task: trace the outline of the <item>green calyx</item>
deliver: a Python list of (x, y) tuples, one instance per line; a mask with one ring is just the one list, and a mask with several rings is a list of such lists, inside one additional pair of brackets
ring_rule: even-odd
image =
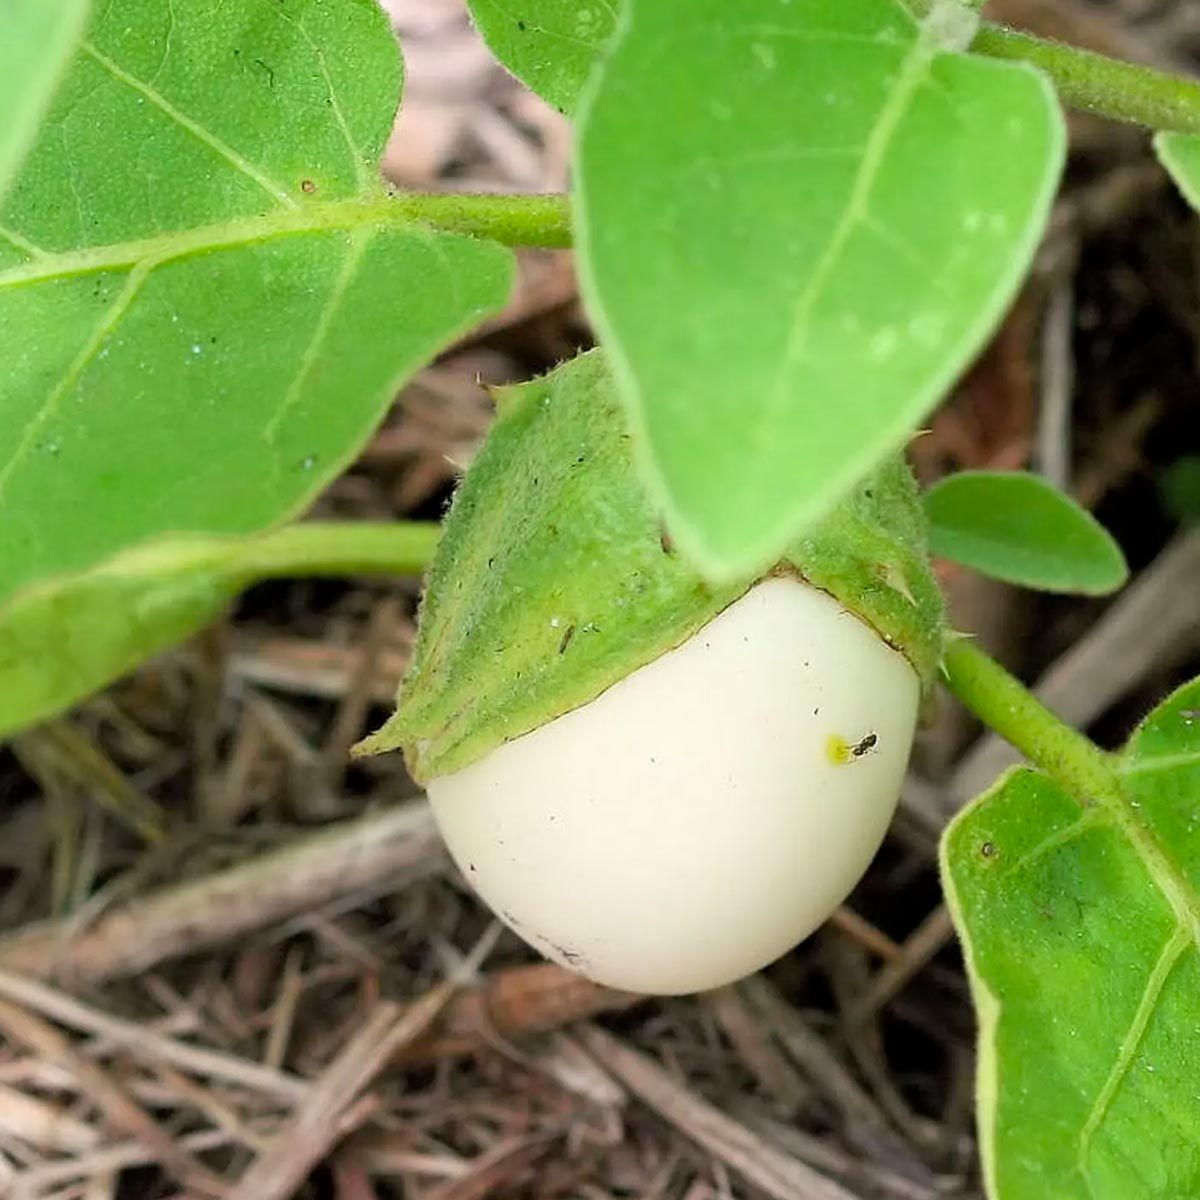
[[(601, 353), (592, 350), (529, 383), (497, 392), (498, 417), (457, 493), (429, 576), (416, 646), (394, 717), (356, 749), (362, 755), (403, 748), (413, 777), (422, 781), (460, 769), (498, 746), (590, 701), (610, 686), (684, 641), (754, 585), (758, 578), (712, 586), (676, 551), (640, 484), (625, 416)], [(899, 459), (888, 462), (794, 546), (772, 574), (789, 572), (830, 593), (907, 656), (928, 688), (940, 662), (943, 632), (942, 601), (927, 558), (924, 522), (914, 481)]]

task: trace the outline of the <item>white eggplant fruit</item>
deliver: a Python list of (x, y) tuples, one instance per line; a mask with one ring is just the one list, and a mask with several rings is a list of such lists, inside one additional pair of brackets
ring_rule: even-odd
[(681, 993), (718, 986), (767, 964), (819, 926), (854, 887), (881, 843), (897, 800), (920, 708), (938, 670), (944, 634), (941, 597), (928, 562), (923, 514), (910, 472), (900, 459), (886, 461), (798, 542), (768, 576), (711, 584), (675, 551), (638, 478), (635, 443), (601, 355), (592, 351), (534, 382), (497, 393), (498, 417), (455, 498), (427, 585), (414, 655), (393, 718), (358, 748), (361, 754), (403, 748), (412, 776), (425, 785), (447, 844), (465, 877), (508, 925), (544, 954), (609, 985), (640, 992)]

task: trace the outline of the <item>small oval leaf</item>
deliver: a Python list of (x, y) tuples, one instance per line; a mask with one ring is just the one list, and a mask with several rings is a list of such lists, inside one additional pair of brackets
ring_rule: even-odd
[(925, 502), (930, 524), (931, 552), (1007, 582), (1044, 591), (1103, 595), (1122, 587), (1129, 575), (1123, 553), (1110, 534), (1085, 509), (1038, 476), (1022, 472), (965, 471), (945, 479), (926, 493)]

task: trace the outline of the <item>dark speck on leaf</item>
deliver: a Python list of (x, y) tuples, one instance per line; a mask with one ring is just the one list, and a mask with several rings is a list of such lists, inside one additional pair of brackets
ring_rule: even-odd
[(518, 31), (525, 32), (527, 28), (526, 22), (522, 20), (517, 20), (516, 24)]
[(985, 858), (994, 858), (997, 854), (997, 849), (993, 843), (989, 841), (985, 841), (980, 848), (980, 853)]
[(575, 633), (576, 626), (570, 623), (564, 631), (558, 649), (558, 655), (564, 654), (570, 645)]
[(317, 186), (316, 182), (310, 179), (303, 179), (300, 185), (302, 191), (306, 194), (314, 194), (317, 190)]
[(474, 872), (478, 871), (474, 863), (468, 863), (469, 871)]

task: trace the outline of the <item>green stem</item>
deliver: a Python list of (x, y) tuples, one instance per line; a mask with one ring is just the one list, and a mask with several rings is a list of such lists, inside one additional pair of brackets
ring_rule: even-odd
[(247, 543), (237, 565), (248, 580), (303, 576), (384, 575), (419, 575), (431, 560), (440, 532), (440, 526), (430, 523), (398, 522), (300, 522), (268, 533)]
[[(1104, 117), (1153, 129), (1200, 134), (1200, 82), (984, 22), (971, 45), (971, 52), (988, 57), (1029, 63), (1046, 73), (1064, 104)], [(561, 248), (572, 245), (569, 198), (560, 194), (529, 195), (395, 192), (390, 202), (403, 214), (447, 231), (485, 237), (509, 245)], [(934, 0), (901, 0), (917, 18), (928, 14)]]
[(1027, 62), (1047, 73), (1062, 101), (1069, 106), (1111, 119), (1146, 126), (1152, 129), (1200, 133), (1200, 83), (1191, 79), (989, 24), (983, 24), (970, 47), (973, 52), (995, 58)]
[[(1200, 84), (1196, 80), (1104, 56), (1066, 44), (982, 22), (969, 50), (983, 56), (1030, 63), (1043, 71), (1052, 81), (1061, 100), (1066, 105), (1118, 121), (1142, 125), (1152, 129), (1200, 133)], [(937, 0), (900, 0), (911, 14), (919, 19), (929, 16)]]
[(513, 195), (502, 194), (397, 192), (392, 195), (392, 203), (405, 215), (448, 231), (484, 237), (506, 244), (564, 249), (572, 244), (572, 237), (568, 196), (560, 194)]
[(1021, 683), (967, 638), (956, 638), (949, 644), (944, 662), (948, 686), (966, 707), (1028, 758), (1081, 800), (1110, 800), (1121, 792), (1112, 758), (1093, 743), (1050, 711)]

